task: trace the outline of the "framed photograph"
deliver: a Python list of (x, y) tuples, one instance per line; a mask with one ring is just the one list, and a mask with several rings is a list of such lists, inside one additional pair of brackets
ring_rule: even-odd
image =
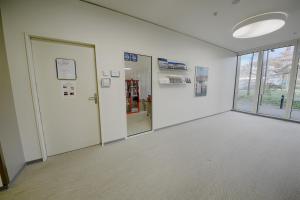
[(76, 63), (74, 59), (56, 58), (56, 65), (57, 79), (60, 80), (75, 80), (77, 79), (76, 68)]
[(207, 95), (208, 77), (208, 68), (206, 67), (202, 67), (196, 66), (195, 69), (195, 96), (197, 97), (201, 96), (205, 96)]

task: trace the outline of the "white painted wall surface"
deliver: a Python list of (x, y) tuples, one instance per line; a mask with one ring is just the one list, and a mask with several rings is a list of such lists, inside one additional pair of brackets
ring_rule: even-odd
[(9, 72), (9, 68), (7, 63), (6, 52), (4, 44), (3, 32), (1, 20), (1, 15), (0, 18), (0, 141), (7, 170), (10, 181), (13, 179), (24, 165), (25, 163), (24, 155), (19, 131), (17, 119), (11, 83)]
[[(101, 77), (101, 70), (107, 70), (116, 69), (121, 70), (121, 78), (112, 78), (111, 88), (100, 89), (101, 130), (104, 142), (126, 137), (126, 116), (124, 92), (124, 66), (123, 55), (124, 51), (153, 56), (153, 125), (155, 129), (229, 110), (231, 109), (233, 96), (235, 69), (235, 57), (234, 53), (213, 46), (207, 43), (187, 37), (171, 31), (95, 6), (84, 3), (77, 0), (29, 0), (25, 1), (19, 0), (2, 0), (0, 5), (3, 13), (4, 29), (6, 40), (8, 58), (17, 114), (25, 155), (27, 161), (40, 158), (41, 156), (34, 115), (28, 72), (24, 38), (24, 32), (35, 35), (67, 40), (77, 41), (96, 44), (96, 52), (98, 77)], [(188, 74), (194, 82), (194, 65), (209, 66), (208, 96), (195, 98), (193, 83), (184, 87), (161, 87), (158, 83), (159, 70), (157, 64), (157, 56), (186, 62), (190, 68)]]

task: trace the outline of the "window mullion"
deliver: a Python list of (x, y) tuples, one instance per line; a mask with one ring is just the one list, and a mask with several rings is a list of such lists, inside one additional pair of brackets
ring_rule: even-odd
[(297, 41), (297, 43), (294, 48), (293, 58), (292, 63), (292, 67), (290, 75), (290, 79), (289, 86), (287, 102), (286, 109), (286, 115), (285, 117), (290, 120), (292, 108), (294, 95), (296, 86), (297, 78), (298, 65), (299, 53), (299, 41)]
[(262, 74), (263, 62), (263, 51), (260, 51), (259, 53), (257, 67), (256, 81), (255, 96), (255, 102), (253, 104), (253, 112), (256, 113), (258, 112), (258, 107), (260, 91), (261, 83)]
[(233, 108), (235, 109), (236, 108), (236, 104), (238, 96), (239, 88), (239, 84), (240, 70), (240, 66), (241, 56), (237, 56), (237, 61), (236, 74), (235, 89), (234, 100), (234, 104)]

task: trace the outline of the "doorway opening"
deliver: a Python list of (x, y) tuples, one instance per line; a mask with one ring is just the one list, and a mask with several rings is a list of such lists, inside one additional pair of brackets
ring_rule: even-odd
[(147, 132), (152, 130), (152, 56), (134, 54), (130, 53), (124, 53), (125, 67), (125, 85), (126, 103), (127, 125), (127, 136), (131, 136), (142, 133)]

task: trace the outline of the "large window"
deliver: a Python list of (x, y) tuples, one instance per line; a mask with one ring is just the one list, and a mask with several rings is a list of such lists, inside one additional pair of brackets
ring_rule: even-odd
[(300, 121), (300, 60), (298, 60), (298, 72), (295, 88), (294, 98), (293, 103), (291, 117), (292, 119)]
[(250, 53), (252, 54), (247, 54), (240, 57), (239, 60), (240, 65), (239, 69), (239, 73), (238, 88), (236, 93), (237, 97), (236, 99), (235, 106), (237, 109), (250, 112), (252, 111), (255, 104), (255, 100), (256, 82), (257, 69), (258, 53)]
[(300, 49), (300, 40), (298, 44), (294, 43), (287, 44), (286, 46), (275, 48), (263, 49), (260, 51), (248, 54), (238, 56), (238, 65), (234, 109), (246, 112), (256, 113), (260, 115), (264, 115), (300, 121), (300, 76), (299, 55), (295, 54), (296, 49)]
[(261, 78), (262, 82), (261, 84), (260, 95), (259, 108), (258, 112), (263, 114), (275, 116), (279, 117), (283, 117), (286, 113), (286, 106), (288, 95), (291, 67), (292, 69), (292, 62), (294, 49), (293, 45), (288, 47), (279, 48), (275, 49), (267, 50), (263, 52), (264, 56), (264, 60), (262, 74)]

